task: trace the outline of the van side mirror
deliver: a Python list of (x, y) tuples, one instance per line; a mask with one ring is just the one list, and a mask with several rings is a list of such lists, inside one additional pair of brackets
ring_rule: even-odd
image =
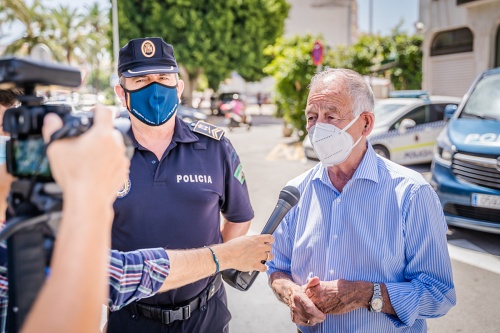
[(444, 113), (444, 120), (448, 120), (451, 119), (458, 107), (457, 105), (453, 104), (449, 104), (445, 106)]
[(401, 134), (404, 134), (407, 130), (408, 129), (416, 126), (416, 122), (412, 119), (406, 118), (404, 119), (403, 119), (398, 128), (398, 132)]

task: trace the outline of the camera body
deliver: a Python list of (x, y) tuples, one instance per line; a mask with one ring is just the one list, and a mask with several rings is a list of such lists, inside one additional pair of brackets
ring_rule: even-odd
[(43, 98), (35, 96), (35, 87), (40, 86), (54, 86), (77, 87), (81, 85), (81, 76), (80, 71), (74, 68), (55, 64), (40, 63), (32, 60), (15, 58), (0, 58), (0, 87), (15, 86), (24, 90), (24, 95), (17, 97), (21, 103), (20, 107), (10, 109), (5, 112), (3, 123), (4, 130), (10, 134), (11, 138), (6, 145), (6, 162), (8, 172), (20, 179), (36, 177), (39, 182), (53, 182), (45, 152), (45, 145), (42, 135), (43, 120), (46, 114), (55, 113), (63, 119), (66, 128), (69, 124), (75, 128), (72, 132), (73, 136), (80, 134), (87, 130), (93, 122), (87, 117), (78, 117), (71, 114), (71, 107), (63, 105), (42, 105)]

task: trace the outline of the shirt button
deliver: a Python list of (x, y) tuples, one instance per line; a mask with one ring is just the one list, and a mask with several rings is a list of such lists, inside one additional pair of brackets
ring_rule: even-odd
[(329, 271), (330, 275), (334, 275), (334, 270), (332, 269)]
[(336, 239), (338, 238), (338, 235), (334, 234), (336, 235), (333, 235), (333, 238)]
[(156, 164), (156, 161), (154, 160), (153, 159), (152, 164)]
[(340, 200), (342, 199), (338, 198), (336, 199), (337, 203), (340, 203), (342, 201)]

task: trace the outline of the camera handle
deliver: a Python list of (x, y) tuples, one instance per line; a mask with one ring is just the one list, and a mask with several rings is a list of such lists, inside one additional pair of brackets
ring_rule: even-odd
[(61, 193), (57, 185), (53, 183), (36, 183), (33, 188), (30, 180), (17, 180), (12, 185), (9, 201), (16, 217), (9, 219), (0, 233), (0, 241), (7, 239), (7, 272), (9, 287), (8, 293), (9, 299), (7, 321), (7, 328), (9, 332), (19, 332), (37, 296), (45, 281), (53, 244), (60, 217)]
[(55, 218), (60, 218), (60, 213), (39, 215), (35, 217), (22, 216), (11, 219), (6, 227), (0, 234), (0, 240), (7, 238), (7, 272), (9, 284), (8, 294), (9, 298), (7, 321), (7, 328), (8, 332), (19, 332), (46, 278), (46, 270), (48, 257), (53, 245), (53, 239), (47, 238), (47, 234), (52, 233), (48, 229), (48, 223)]

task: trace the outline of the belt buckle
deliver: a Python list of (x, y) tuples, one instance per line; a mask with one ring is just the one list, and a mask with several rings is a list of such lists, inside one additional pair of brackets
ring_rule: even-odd
[(188, 305), (172, 310), (163, 310), (161, 314), (162, 316), (162, 322), (165, 324), (169, 324), (177, 320), (184, 320), (189, 319), (191, 314), (190, 305)]

